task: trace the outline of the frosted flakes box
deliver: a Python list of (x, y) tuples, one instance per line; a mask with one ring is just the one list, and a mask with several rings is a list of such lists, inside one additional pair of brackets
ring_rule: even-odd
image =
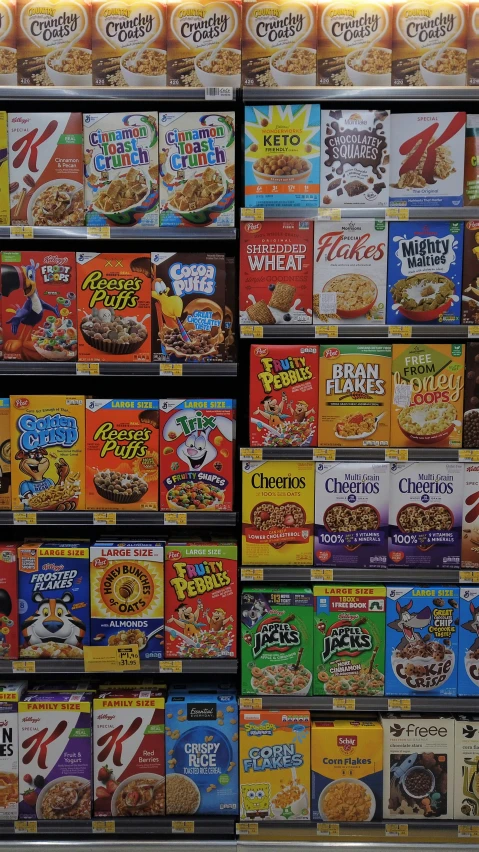
[(11, 451), (10, 428), (10, 397), (0, 397), (0, 509), (4, 510), (8, 510), (12, 508), (11, 478)]
[(392, 86), (466, 86), (468, 2), (464, 0), (430, 0), (425, 4), (412, 0), (393, 0), (393, 39)]
[(461, 584), (459, 588), (459, 644), (458, 689), (458, 696), (479, 696), (479, 586), (465, 586)]
[(2, 25), (0, 29), (0, 85), (5, 86), (17, 86), (17, 41), (15, 23), (15, 0), (3, 0), (0, 4), (0, 13), (2, 21)]
[[(10, 225), (9, 191), (8, 152), (7, 121), (7, 113), (0, 110), (0, 214), (0, 225)], [(3, 46), (3, 40), (0, 31), (0, 85), (6, 85), (1, 82), (8, 75), (1, 72), (1, 68), (5, 59), (8, 66), (10, 55), (16, 52), (10, 51)], [(5, 0), (0, 6), (0, 16), (4, 15), (9, 6), (9, 0)]]
[(0, 747), (0, 785), (1, 789), (0, 804), (0, 819), (5, 820), (16, 820), (18, 816), (19, 786), (18, 757), (18, 704), (27, 687), (27, 681), (0, 682), (0, 724), (2, 733)]
[(318, 86), (391, 86), (392, 28), (392, 2), (371, 2), (371, 0), (354, 0), (345, 4), (340, 0), (321, 0), (318, 4), (318, 47), (317, 80)]
[(64, 0), (47, 5), (39, 0), (16, 0), (17, 66), (17, 85), (22, 86), (34, 86), (83, 87), (92, 85), (92, 61), (91, 4), (90, 0)]
[(280, 0), (272, 5), (268, 0), (244, 0), (243, 7), (242, 68), (242, 87), (253, 87), (278, 88), (316, 86), (316, 52), (317, 44), (316, 21), (316, 3), (309, 0)]
[(0, 543), (0, 659), (18, 659), (19, 653), (19, 621), (18, 586), (17, 545), (12, 543)]
[(168, 18), (168, 86), (175, 87), (208, 87), (223, 86), (241, 88), (241, 28), (242, 6), (240, 0), (218, 0), (212, 3), (207, 0), (168, 0), (167, 6)]
[(92, 0), (92, 53), (93, 85), (101, 87), (161, 87), (166, 86), (167, 41), (166, 32), (166, 3), (162, 0), (123, 0), (113, 3), (108, 0)]
[[(466, 463), (464, 467), (464, 477), (462, 527), (461, 568), (479, 570), (479, 465)], [(470, 446), (469, 442), (464, 442), (466, 446)]]

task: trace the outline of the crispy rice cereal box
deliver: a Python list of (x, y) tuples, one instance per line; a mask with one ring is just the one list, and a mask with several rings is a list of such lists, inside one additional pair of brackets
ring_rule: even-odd
[(15, 22), (15, 0), (1, 0), (0, 7), (0, 85), (5, 86), (17, 86), (17, 40)]
[(479, 798), (477, 785), (474, 774), (474, 769), (479, 759), (479, 716), (475, 715), (461, 716), (456, 716), (455, 725), (455, 759), (454, 782), (454, 818), (460, 820), (468, 819), (476, 821), (479, 817)]
[(318, 61), (317, 66), (319, 86), (391, 86), (392, 6), (391, 2), (370, 2), (370, 0), (354, 0), (345, 4), (340, 0), (321, 0), (318, 4)]
[(313, 223), (309, 221), (265, 221), (261, 222), (240, 222), (240, 324), (258, 324), (267, 325), (279, 323), (311, 324), (312, 316)]
[(310, 587), (276, 586), (255, 587), (251, 586), (243, 588), (241, 599), (242, 643), (241, 657), (242, 675), (242, 694), (265, 695), (277, 694), (288, 695), (311, 695), (313, 672), (313, 598)]
[(382, 818), (383, 768), (383, 731), (380, 721), (366, 721), (354, 719), (342, 719), (327, 721), (313, 721), (311, 732), (312, 789), (312, 819), (327, 822), (365, 822)]
[[(7, 119), (7, 112), (0, 112), (0, 225), (6, 225), (10, 224), (9, 193), (8, 158)], [(2, 14), (4, 15), (6, 6), (0, 4), (0, 69), (2, 66), (2, 59), (8, 57), (8, 53), (4, 47), (2, 47), (1, 38)], [(0, 85), (3, 85), (2, 78), (8, 75), (3, 75), (0, 70)]]
[(84, 226), (83, 151), (82, 113), (38, 113), (8, 112), (10, 219), (11, 225), (54, 226)]
[(311, 788), (310, 755), (311, 724), (309, 711), (298, 712), (278, 710), (261, 710), (253, 712), (241, 710), (240, 715), (240, 817), (242, 821), (253, 820), (283, 820), (290, 822), (310, 819), (310, 796)]
[(319, 345), (265, 345), (253, 345), (250, 350), (250, 384), (249, 393), (250, 415), (250, 446), (317, 446), (318, 403)]
[(465, 586), (461, 584), (459, 588), (459, 639), (458, 696), (479, 696), (479, 588), (475, 586)]
[(136, 112), (129, 114), (114, 113), (106, 114), (83, 114), (83, 127), (86, 224), (94, 226), (138, 226), (151, 227), (158, 226), (158, 112)]
[(217, 0), (213, 3), (206, 0), (167, 0), (168, 22), (168, 86), (177, 87), (204, 87), (227, 86), (237, 88), (241, 87), (241, 28), (242, 4), (237, 0)]
[(389, 418), (391, 379), (391, 346), (387, 344), (341, 344), (333, 346), (328, 344), (320, 346), (320, 410), (319, 433), (322, 446), (337, 446), (386, 447), (390, 445), (390, 429)]
[(40, 0), (16, 0), (17, 62), (17, 82), (19, 86), (92, 86), (92, 63), (91, 0), (63, 0), (46, 4)]
[(10, 397), (6, 397), (0, 398), (0, 510), (8, 510), (12, 508), (11, 475), (11, 452), (10, 429)]
[(306, 461), (265, 461), (259, 462), (243, 462), (242, 525), (242, 560), (245, 565), (285, 564), (290, 565), (311, 565), (313, 560), (314, 482), (314, 463)]
[(16, 820), (18, 816), (19, 782), (18, 773), (18, 704), (27, 687), (27, 681), (0, 682), (0, 728), (2, 732), (0, 740), (0, 784), (1, 788), (0, 803), (0, 819), (5, 820)]
[(416, 0), (393, 0), (393, 29), (392, 86), (466, 86), (468, 3), (464, 0), (430, 0), (426, 3), (421, 3)]
[(159, 417), (158, 400), (88, 399), (86, 406), (86, 509), (108, 509), (118, 511), (158, 511)]
[(466, 123), (465, 155), (464, 172), (464, 206), (477, 206), (479, 199), (479, 116), (468, 113)]
[(462, 520), (462, 537), (461, 568), (479, 570), (479, 464), (464, 464), (464, 473), (463, 511)]
[(124, 86), (129, 87), (166, 87), (166, 3), (161, 0), (118, 0), (92, 0), (92, 49), (93, 85), (104, 87)]
[(316, 82), (316, 55), (317, 43), (316, 20), (316, 2), (312, 0), (293, 0), (289, 2), (282, 1), (272, 4), (265, 0), (243, 0), (242, 87), (277, 87), (281, 88), (315, 86)]
[(462, 432), (465, 348), (462, 344), (432, 343), (393, 344), (392, 365), (391, 446), (398, 447), (436, 446), (457, 448), (462, 446)]
[(26, 396), (12, 395), (10, 399), (10, 421), (12, 456), (12, 510), (53, 511), (68, 511), (85, 508), (85, 398), (81, 396)]
[[(319, 207), (320, 161), (320, 104), (291, 104), (285, 105), (245, 106), (245, 203), (252, 207), (275, 208), (305, 207)], [(288, 16), (294, 14), (288, 10)], [(287, 9), (292, 9), (291, 2)]]
[(227, 399), (160, 399), (160, 511), (232, 511), (233, 503), (235, 402)]
[(17, 544), (0, 543), (0, 659), (19, 659), (19, 624), (17, 548)]

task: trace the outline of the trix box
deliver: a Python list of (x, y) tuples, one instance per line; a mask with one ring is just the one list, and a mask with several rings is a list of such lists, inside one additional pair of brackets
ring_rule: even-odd
[(471, 587), (461, 585), (459, 591), (460, 597), (459, 620), (460, 627), (459, 632), (459, 663), (457, 676), (458, 680), (458, 696), (479, 696), (479, 586)]
[(0, 543), (0, 659), (17, 659), (19, 654), (18, 584), (17, 565), (17, 544)]

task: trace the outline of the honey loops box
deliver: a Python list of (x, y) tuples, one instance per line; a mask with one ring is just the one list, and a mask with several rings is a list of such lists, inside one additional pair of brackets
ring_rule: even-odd
[(315, 345), (267, 345), (253, 345), (250, 350), (250, 383), (249, 394), (250, 416), (250, 446), (316, 446), (318, 439), (318, 399), (319, 347)]
[(311, 727), (310, 713), (278, 710), (261, 710), (253, 712), (240, 710), (240, 817), (242, 821), (254, 821), (283, 820), (287, 823), (310, 819), (311, 775), (310, 771)]
[(479, 464), (464, 464), (464, 480), (462, 526), (461, 568), (468, 569), (478, 570), (479, 566)]
[(478, 696), (479, 690), (479, 588), (475, 586), (465, 586), (461, 584), (459, 588), (459, 624), (458, 639), (459, 649), (458, 653), (459, 663), (457, 672), (458, 684), (457, 695), (462, 696)]
[(17, 545), (8, 543), (0, 543), (0, 659), (19, 659), (19, 626), (18, 583)]
[(168, 87), (213, 87), (223, 86), (241, 88), (241, 32), (242, 4), (237, 0), (217, 0), (213, 3), (202, 0), (167, 0), (168, 22)]
[(93, 86), (104, 87), (166, 87), (167, 42), (166, 33), (166, 3), (161, 0), (122, 0), (115, 2), (108, 0), (92, 0), (92, 60)]
[(18, 704), (27, 688), (27, 681), (0, 682), (0, 722), (2, 733), (2, 740), (0, 750), (0, 780), (2, 791), (0, 810), (0, 819), (5, 820), (16, 820), (18, 816), (19, 786), (18, 744)]
[(474, 774), (474, 767), (479, 759), (479, 717), (475, 715), (458, 715), (455, 720), (455, 756), (454, 779), (454, 818), (460, 820), (477, 820), (479, 816), (479, 799), (477, 785)]
[(392, 73), (392, 86), (466, 86), (468, 7), (468, 3), (463, 0), (431, 0), (426, 4), (419, 3), (415, 0), (393, 0)]
[(8, 161), (10, 204), (10, 225), (47, 226), (84, 226), (83, 145), (82, 113), (34, 113), (8, 112)]
[(317, 39), (316, 23), (317, 13), (316, 2), (309, 0), (295, 0), (288, 2), (281, 0), (273, 5), (265, 0), (244, 0), (243, 7), (242, 68), (242, 87), (282, 88), (316, 86), (316, 61)]
[(86, 224), (91, 226), (150, 227), (158, 226), (159, 220), (158, 208), (159, 202), (158, 175), (158, 113), (152, 112), (83, 114), (83, 142)]
[(91, 0), (64, 0), (60, 3), (45, 4), (38, 0), (16, 0), (17, 64), (17, 85), (22, 86), (92, 86), (92, 61)]
[(0, 4), (0, 14), (2, 22), (0, 28), (0, 85), (5, 86), (17, 86), (17, 40), (15, 24), (15, 7), (16, 3), (12, 0), (3, 0)]
[(245, 106), (245, 204), (251, 207), (274, 208), (302, 207), (303, 208), (319, 207), (320, 171), (320, 104), (291, 104), (287, 105)]
[(358, 0), (345, 4), (338, 0), (321, 0), (318, 4), (318, 47), (317, 80), (318, 86), (391, 86), (392, 36), (392, 2), (379, 3), (368, 0)]
[(0, 509), (4, 510), (8, 510), (12, 508), (11, 476), (11, 452), (10, 429), (10, 397), (0, 398)]
[(10, 399), (10, 427), (12, 454), (12, 509), (38, 511), (68, 511), (85, 509), (85, 398), (81, 396), (40, 396), (12, 395)]
[[(0, 112), (0, 214), (0, 225), (10, 225), (9, 189), (8, 156), (7, 117), (7, 112)], [(4, 85), (2, 78), (9, 75), (1, 74), (1, 69), (3, 64), (2, 60), (9, 58), (9, 52), (2, 45), (1, 34), (0, 36), (0, 85)], [(5, 13), (6, 5), (0, 5), (0, 16)]]
[(233, 111), (226, 112), (206, 112), (160, 113), (159, 169), (160, 185), (160, 226), (194, 226), (234, 226), (235, 196), (235, 115)]
[(468, 114), (466, 121), (465, 155), (464, 170), (464, 198), (463, 202), (464, 206), (477, 206), (479, 198), (479, 117), (474, 114)]

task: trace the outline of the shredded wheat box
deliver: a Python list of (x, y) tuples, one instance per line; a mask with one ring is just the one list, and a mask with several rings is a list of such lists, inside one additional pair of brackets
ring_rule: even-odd
[(468, 819), (475, 820), (479, 819), (479, 790), (477, 782), (477, 767), (479, 759), (479, 715), (458, 715), (455, 720), (455, 756), (454, 779), (454, 818), (460, 820)]
[(318, 60), (317, 64), (318, 78), (318, 86), (391, 86), (392, 2), (374, 2), (374, 0), (352, 0), (346, 4), (339, 0), (319, 0), (318, 5)]
[(465, 0), (429, 0), (426, 4), (415, 0), (393, 0), (393, 33), (392, 86), (466, 86), (467, 32), (468, 4)]
[(27, 687), (27, 681), (19, 681), (15, 682), (0, 682), (0, 778), (1, 790), (0, 819), (5, 820), (16, 820), (18, 816), (19, 783), (18, 758), (18, 704)]

